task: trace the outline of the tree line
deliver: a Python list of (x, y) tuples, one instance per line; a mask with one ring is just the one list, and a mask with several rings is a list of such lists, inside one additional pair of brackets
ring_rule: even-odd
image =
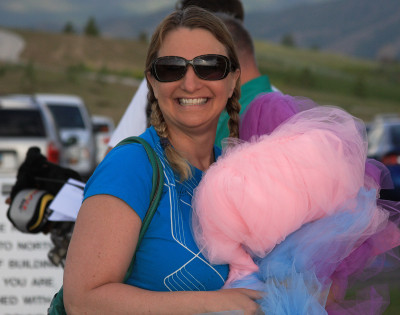
[[(101, 35), (100, 30), (94, 17), (89, 17), (83, 29), (83, 34), (89, 36), (97, 37)], [(62, 31), (63, 33), (70, 34), (74, 34), (78, 33), (76, 28), (72, 22), (68, 21), (65, 25)]]

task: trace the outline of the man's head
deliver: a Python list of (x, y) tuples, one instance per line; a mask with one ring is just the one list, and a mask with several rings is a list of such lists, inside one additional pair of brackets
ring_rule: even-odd
[(207, 10), (215, 13), (218, 12), (222, 12), (230, 15), (237, 19), (244, 21), (244, 11), (243, 6), (240, 0), (178, 0), (176, 4), (176, 9), (180, 9), (180, 10), (184, 9), (189, 6), (197, 6)]
[(218, 12), (214, 14), (222, 20), (229, 31), (234, 41), (237, 52), (243, 54), (250, 55), (250, 56), (254, 54), (254, 47), (252, 38), (250, 34), (244, 26), (242, 21), (239, 20), (233, 16), (229, 14), (221, 12)]
[(241, 83), (243, 84), (261, 75), (257, 65), (254, 46), (252, 38), (250, 34), (244, 26), (242, 21), (241, 21), (229, 14), (221, 12), (216, 12), (215, 15), (222, 20), (225, 25), (230, 33), (232, 37), (239, 60), (241, 67)]

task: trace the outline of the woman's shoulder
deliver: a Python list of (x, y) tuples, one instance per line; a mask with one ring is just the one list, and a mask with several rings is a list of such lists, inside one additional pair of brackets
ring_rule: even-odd
[[(85, 188), (85, 199), (92, 196), (102, 194), (112, 195), (124, 201), (134, 209), (141, 215), (143, 209), (147, 209), (148, 201), (150, 198), (150, 194), (152, 187), (152, 180), (153, 170), (145, 149), (140, 143), (129, 143), (115, 146), (107, 155), (99, 165), (89, 180)], [(145, 136), (150, 145), (154, 144), (151, 138)], [(138, 192), (133, 195), (132, 192)]]
[[(123, 144), (121, 143), (117, 145), (106, 155), (101, 163), (97, 167), (93, 175), (89, 180), (88, 184), (99, 180), (107, 182), (109, 177), (119, 177), (118, 181), (129, 178), (129, 180), (133, 180), (135, 178), (151, 178), (152, 168), (146, 151), (142, 144), (135, 142), (125, 141)], [(156, 141), (149, 127), (140, 137), (144, 139), (154, 148)]]
[[(130, 159), (134, 157), (140, 158), (140, 161), (143, 157), (147, 157), (147, 153), (142, 144), (134, 141), (130, 141), (130, 136), (119, 143), (107, 154), (106, 158), (111, 159), (129, 158)], [(139, 137), (146, 141), (154, 150), (157, 145), (159, 138), (153, 127), (145, 129), (147, 130), (142, 134)]]

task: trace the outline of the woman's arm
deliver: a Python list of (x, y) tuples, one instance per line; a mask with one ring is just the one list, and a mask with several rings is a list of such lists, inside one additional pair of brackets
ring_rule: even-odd
[(253, 314), (259, 306), (253, 301), (261, 297), (258, 292), (246, 289), (234, 289), (204, 292), (157, 292), (145, 290), (122, 283), (136, 247), (141, 221), (138, 215), (124, 202), (118, 198), (107, 195), (96, 195), (85, 200), (79, 213), (68, 252), (64, 274), (64, 302), (68, 314), (165, 314), (194, 314), (210, 312), (242, 309), (247, 314)]

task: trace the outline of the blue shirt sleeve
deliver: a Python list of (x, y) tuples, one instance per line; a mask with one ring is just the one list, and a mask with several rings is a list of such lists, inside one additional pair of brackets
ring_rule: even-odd
[(85, 186), (84, 196), (84, 200), (92, 196), (103, 194), (112, 195), (122, 200), (130, 206), (139, 216), (143, 220), (149, 206), (152, 186), (152, 175), (153, 171), (146, 152), (143, 146), (136, 143), (132, 143), (119, 146), (110, 151), (99, 165)]

